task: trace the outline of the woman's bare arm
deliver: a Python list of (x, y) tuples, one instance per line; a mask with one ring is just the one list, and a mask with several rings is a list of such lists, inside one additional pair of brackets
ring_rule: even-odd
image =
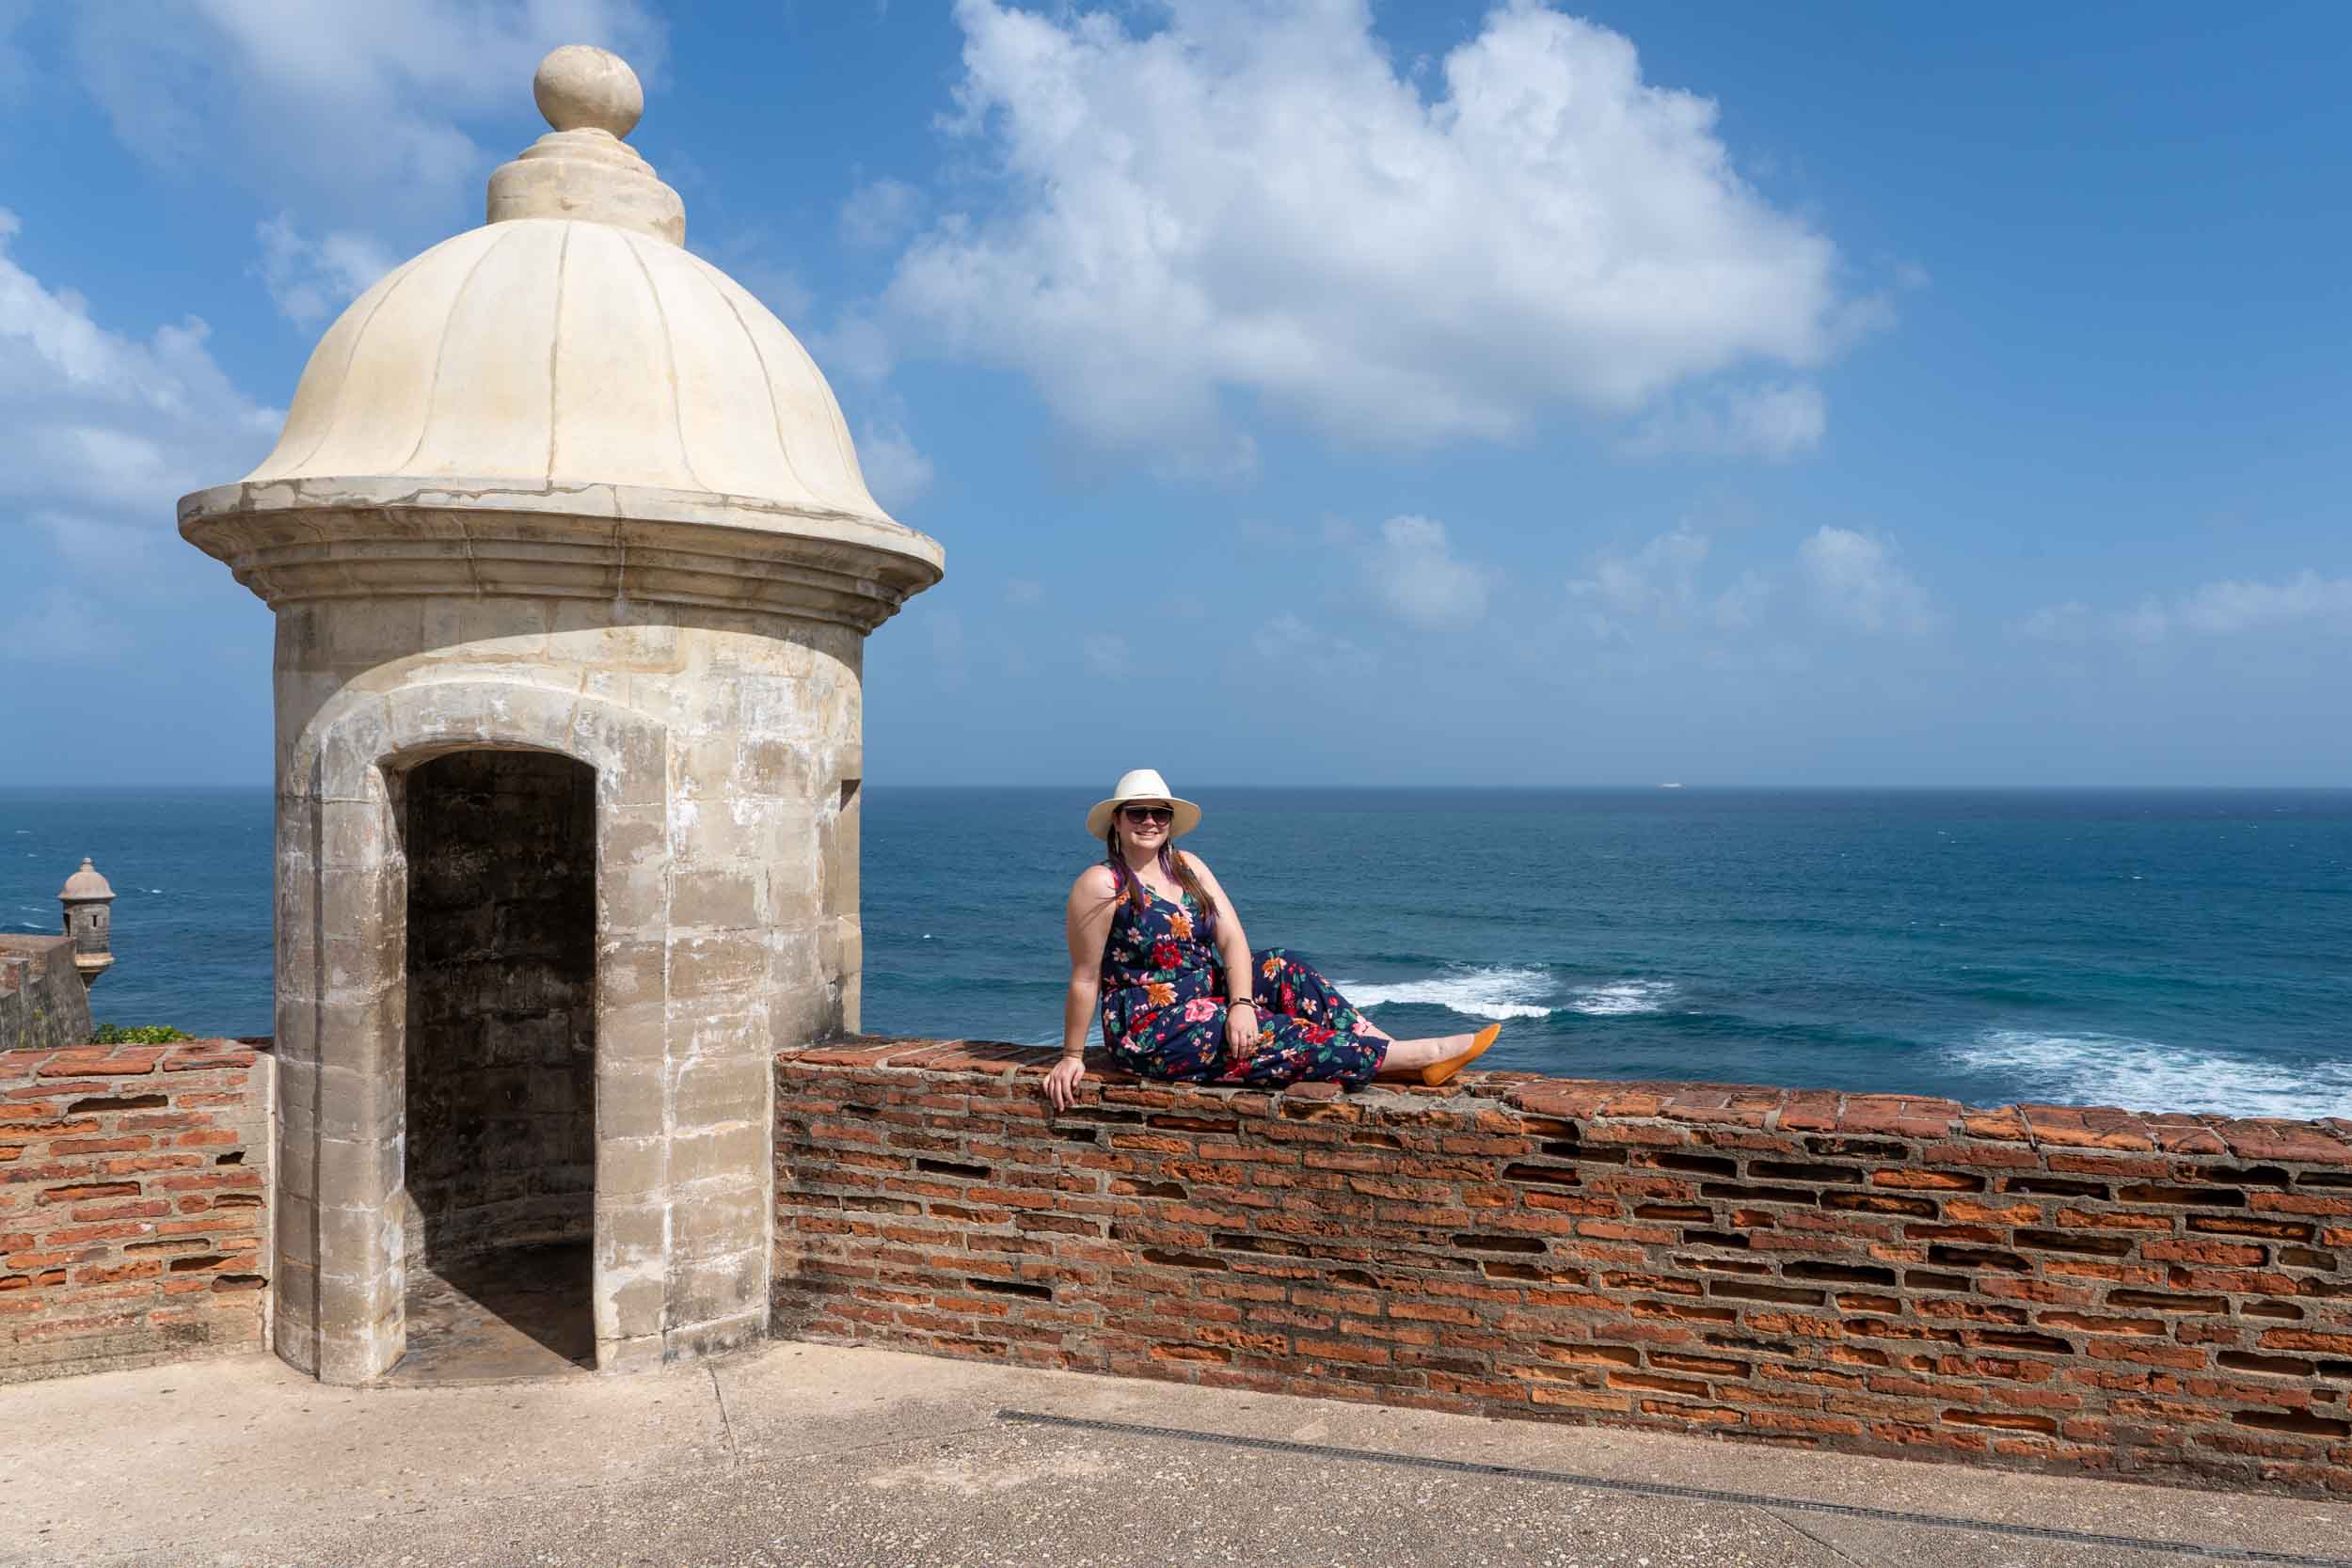
[(1117, 905), (1117, 886), (1107, 866), (1090, 866), (1073, 885), (1066, 911), (1066, 935), (1071, 962), (1063, 1022), (1062, 1059), (1048, 1074), (1045, 1092), (1057, 1107), (1066, 1109), (1084, 1072), (1083, 1049), (1099, 1003), (1101, 961)]

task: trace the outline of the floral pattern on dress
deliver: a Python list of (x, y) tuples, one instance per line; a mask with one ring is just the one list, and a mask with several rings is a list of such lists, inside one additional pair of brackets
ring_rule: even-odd
[(1308, 1079), (1359, 1086), (1371, 1080), (1387, 1046), (1366, 1020), (1311, 966), (1279, 947), (1252, 952), (1252, 993), (1261, 1028), (1238, 1054), (1225, 1042), (1228, 1010), (1223, 960), (1200, 932), (1207, 924), (1189, 893), (1178, 903), (1152, 892), (1129, 878), (1105, 942), (1101, 969), (1101, 1016), (1104, 1038), (1115, 1064), (1151, 1078), (1273, 1087)]

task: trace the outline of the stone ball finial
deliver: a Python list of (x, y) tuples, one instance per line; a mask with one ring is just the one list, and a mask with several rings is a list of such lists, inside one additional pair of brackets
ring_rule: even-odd
[(644, 108), (643, 87), (630, 66), (618, 55), (596, 46), (576, 44), (558, 47), (544, 56), (533, 77), (533, 98), (544, 118), (556, 131), (600, 130), (625, 139), (639, 121)]
[(549, 52), (533, 76), (534, 99), (552, 130), (491, 175), (485, 210), (488, 223), (544, 218), (601, 223), (683, 245), (683, 200), (624, 139), (639, 121), (644, 103), (643, 85), (628, 63), (608, 50), (587, 45), (566, 45)]

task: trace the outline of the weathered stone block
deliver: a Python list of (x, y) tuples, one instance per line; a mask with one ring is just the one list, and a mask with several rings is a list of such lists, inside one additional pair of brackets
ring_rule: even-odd
[(315, 1008), (318, 1034), (317, 1059), (321, 1066), (368, 1074), (396, 1069), (405, 1020), (405, 990), (393, 980), (378, 994), (355, 993), (322, 1000)]
[(698, 1053), (676, 1068), (674, 1113), (680, 1130), (747, 1120), (765, 1125), (772, 1079), (771, 1033), (765, 1008), (755, 1013), (734, 1016), (724, 1027), (727, 1039), (724, 1053)]
[[(605, 1335), (604, 1318), (598, 1318), (598, 1370), (610, 1373), (624, 1373), (657, 1370), (666, 1363), (667, 1355), (662, 1337), (660, 1333), (627, 1338)], [(659, 1285), (654, 1289), (658, 1298)]]
[(668, 970), (670, 959), (669, 942), (658, 936), (618, 939), (601, 943), (596, 955), (597, 994), (610, 1006), (620, 1007), (660, 1004), (670, 993)]
[(750, 998), (765, 984), (769, 973), (768, 956), (758, 933), (744, 931), (713, 934), (687, 931), (674, 937), (670, 951), (670, 995), (674, 1002), (692, 1002), (726, 998)]
[(698, 1131), (680, 1126), (671, 1143), (670, 1174), (674, 1190), (703, 1180), (738, 1179), (750, 1172), (766, 1172), (769, 1163), (771, 1134), (770, 1127), (756, 1121), (732, 1121)]
[(322, 1137), (318, 1143), (318, 1192), (322, 1202), (337, 1207), (359, 1204), (380, 1207), (401, 1187), (404, 1164), (401, 1139), (377, 1137), (352, 1139)]
[[(298, 1264), (308, 1273), (315, 1270), (317, 1259), (317, 1210), (315, 1204), (307, 1197), (286, 1192), (282, 1185), (275, 1202), (274, 1233), (280, 1270), (290, 1264)], [(281, 1281), (281, 1306), (284, 1299)]]
[(667, 1058), (665, 1024), (669, 1006), (662, 1000), (618, 1002), (600, 991), (596, 1011), (597, 1025), (596, 1053), (600, 1071), (622, 1067), (659, 1068)]
[[(614, 1359), (624, 1359), (642, 1367), (644, 1342), (657, 1337), (663, 1320), (668, 1291), (666, 1271), (622, 1276), (598, 1291), (595, 1309), (599, 1343), (599, 1367), (611, 1368)], [(612, 1348), (633, 1344), (640, 1348), (633, 1352)]]
[(673, 1257), (666, 1279), (664, 1330), (666, 1335), (704, 1325), (734, 1322), (757, 1314), (764, 1316), (769, 1267), (768, 1248), (763, 1244), (748, 1251), (716, 1258)]
[(600, 1200), (617, 1204), (637, 1204), (647, 1198), (661, 1198), (670, 1189), (670, 1141), (659, 1134), (631, 1137), (615, 1136), (608, 1132), (596, 1144), (596, 1188)]
[(314, 1069), (317, 1102), (310, 1125), (316, 1138), (390, 1140), (400, 1136), (405, 1114), (405, 1088), (396, 1061), (389, 1060), (365, 1069), (327, 1064)]
[(772, 1187), (765, 1178), (746, 1177), (739, 1180), (702, 1183), (673, 1195), (672, 1257), (708, 1258), (742, 1252), (748, 1246), (767, 1244)]
[[(595, 1246), (598, 1268), (611, 1276), (653, 1266), (658, 1274), (667, 1249), (669, 1235), (669, 1213), (666, 1200), (640, 1201), (622, 1198), (615, 1189), (599, 1192), (596, 1212)], [(660, 1195), (659, 1186), (648, 1190)]]
[[(338, 1280), (353, 1286), (365, 1286), (389, 1269), (399, 1253), (396, 1244), (401, 1233), (396, 1215), (387, 1212), (388, 1194), (346, 1188), (321, 1191), (316, 1235), (322, 1281)], [(360, 1308), (346, 1299), (342, 1303), (334, 1323), (348, 1325)]]
[(672, 882), (669, 908), (670, 920), (674, 927), (723, 930), (756, 929), (761, 924), (765, 874), (755, 862), (737, 866), (707, 869), (680, 869)]
[(656, 1061), (643, 1065), (623, 1065), (608, 1062), (599, 1065), (596, 1085), (596, 1130), (599, 1140), (666, 1136), (670, 1126), (666, 1092), (668, 1073), (666, 1067)]
[(723, 1354), (764, 1338), (768, 1332), (768, 1314), (765, 1307), (742, 1311), (735, 1315), (670, 1331), (664, 1337), (665, 1355), (675, 1361)]

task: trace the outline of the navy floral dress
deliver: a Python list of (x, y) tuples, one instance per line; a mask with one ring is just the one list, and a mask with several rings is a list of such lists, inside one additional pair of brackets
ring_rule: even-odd
[(1261, 1029), (1243, 1055), (1226, 1047), (1227, 990), (1223, 960), (1200, 929), (1207, 923), (1190, 894), (1174, 903), (1129, 879), (1105, 942), (1101, 970), (1101, 1016), (1104, 1039), (1114, 1065), (1155, 1079), (1277, 1086), (1303, 1080), (1333, 1081), (1356, 1087), (1372, 1081), (1387, 1043), (1319, 973), (1280, 947), (1252, 952), (1252, 991)]

